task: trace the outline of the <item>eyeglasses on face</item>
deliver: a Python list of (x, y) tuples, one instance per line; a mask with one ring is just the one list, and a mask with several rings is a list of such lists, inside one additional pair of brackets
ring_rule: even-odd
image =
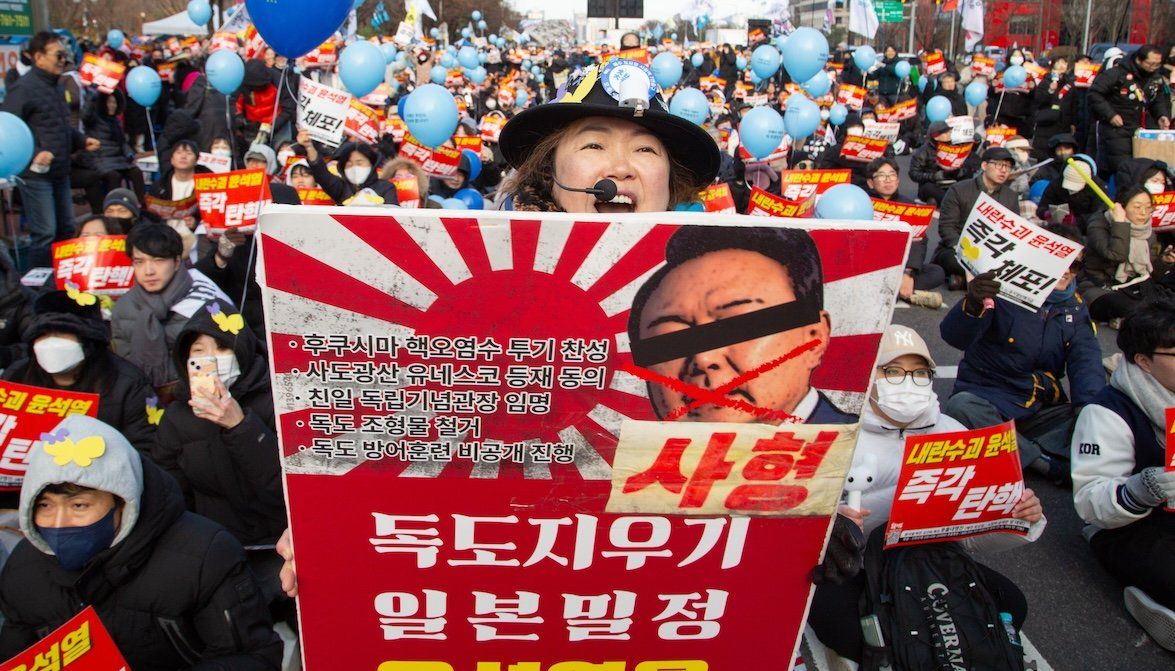
[(884, 377), (888, 383), (896, 385), (901, 384), (907, 376), (910, 376), (916, 386), (927, 386), (932, 383), (934, 376), (934, 371), (928, 368), (924, 368), (908, 371), (902, 368), (895, 366), (886, 366), (881, 368)]

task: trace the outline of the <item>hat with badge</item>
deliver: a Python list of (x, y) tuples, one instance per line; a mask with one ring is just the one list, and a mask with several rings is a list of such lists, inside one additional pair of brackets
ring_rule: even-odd
[(702, 127), (686, 119), (671, 114), (651, 70), (641, 62), (613, 57), (602, 65), (584, 69), (572, 77), (557, 93), (554, 101), (525, 110), (512, 118), (502, 129), (499, 146), (509, 164), (517, 168), (532, 154), (535, 146), (551, 134), (582, 118), (601, 116), (624, 119), (644, 127), (660, 138), (676, 163), (690, 171), (699, 184), (711, 182), (717, 174), (720, 163), (720, 152), (715, 142)]

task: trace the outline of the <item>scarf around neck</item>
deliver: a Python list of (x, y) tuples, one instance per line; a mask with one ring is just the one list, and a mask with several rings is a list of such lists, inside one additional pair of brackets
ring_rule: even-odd
[(130, 343), (134, 358), (156, 387), (175, 381), (176, 375), (171, 359), (169, 345), (166, 340), (165, 326), (173, 306), (189, 294), (193, 285), (193, 278), (187, 269), (181, 266), (169, 284), (159, 293), (148, 293), (137, 285), (120, 300), (129, 300), (136, 309), (136, 324), (130, 335)]
[(1175, 393), (1165, 388), (1154, 377), (1132, 362), (1123, 360), (1111, 377), (1109, 384), (1130, 398), (1147, 415), (1160, 445), (1165, 444), (1165, 408), (1175, 406)]

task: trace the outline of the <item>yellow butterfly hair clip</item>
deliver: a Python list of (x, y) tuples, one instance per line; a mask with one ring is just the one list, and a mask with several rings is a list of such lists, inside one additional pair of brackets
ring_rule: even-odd
[(229, 314), (224, 313), (218, 303), (214, 302), (206, 307), (213, 320), (222, 331), (237, 335), (244, 327), (243, 317), (239, 313)]
[(155, 396), (147, 398), (145, 410), (149, 425), (156, 426), (160, 424), (164, 413), (164, 409), (159, 407), (159, 398)]
[(42, 434), (41, 438), (45, 452), (54, 458), (54, 463), (59, 466), (64, 466), (72, 462), (83, 468), (89, 467), (94, 461), (105, 453), (105, 440), (100, 436), (89, 436), (75, 442), (69, 437), (69, 432), (64, 429), (55, 434)]
[(77, 284), (68, 280), (65, 285), (68, 297), (79, 305), (84, 307), (96, 304), (98, 299), (94, 294), (82, 292)]

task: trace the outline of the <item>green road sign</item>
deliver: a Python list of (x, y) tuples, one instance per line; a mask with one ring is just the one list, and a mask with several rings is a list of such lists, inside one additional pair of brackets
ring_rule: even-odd
[(898, 0), (880, 0), (874, 4), (878, 18), (881, 23), (899, 23), (904, 20), (903, 11), (903, 4)]
[(23, 35), (32, 36), (33, 30), (31, 0), (0, 0), (0, 35)]

